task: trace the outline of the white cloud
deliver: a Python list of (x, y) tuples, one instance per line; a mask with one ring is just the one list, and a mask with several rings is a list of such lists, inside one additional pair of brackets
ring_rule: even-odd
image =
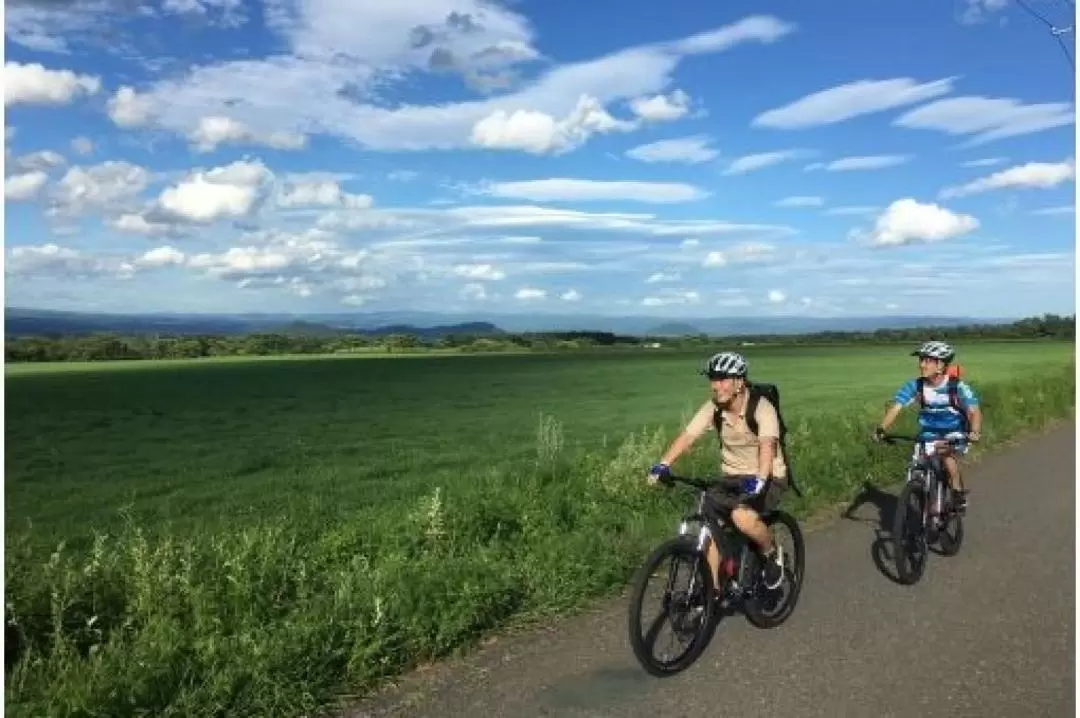
[(452, 269), (457, 276), (463, 277), (475, 280), (490, 281), (499, 281), (506, 277), (506, 273), (490, 264), (459, 264)]
[(129, 278), (135, 269), (131, 263), (120, 257), (104, 255), (97, 256), (85, 254), (77, 250), (48, 243), (40, 246), (17, 246), (10, 249), (8, 260), (5, 263), (5, 272), (10, 275), (25, 278), (41, 276), (68, 278), (90, 279), (112, 276), (116, 278)]
[(801, 98), (787, 105), (760, 113), (752, 122), (752, 126), (782, 129), (793, 129), (832, 124), (866, 114), (874, 113), (919, 102), (951, 92), (954, 78), (950, 77), (920, 84), (910, 78), (897, 78), (886, 80), (860, 80), (819, 91)]
[(823, 210), (823, 214), (833, 216), (863, 215), (875, 213), (879, 209), (874, 206), (839, 206)]
[(723, 251), (710, 251), (703, 260), (702, 265), (707, 268), (722, 267), (734, 264), (761, 263), (774, 261), (777, 256), (777, 247), (771, 244), (756, 242), (744, 242)]
[(547, 293), (545, 289), (531, 288), (522, 288), (517, 291), (515, 295), (516, 299), (523, 301), (543, 300), (547, 297)]
[(170, 246), (166, 245), (147, 251), (134, 262), (139, 266), (150, 267), (161, 267), (171, 265), (181, 265), (185, 262), (185, 257), (184, 253)]
[(479, 283), (469, 283), (463, 287), (459, 294), (461, 298), (474, 301), (482, 301), (488, 298), (487, 292), (485, 286)]
[(582, 297), (581, 293), (574, 289), (570, 289), (560, 295), (560, 299), (564, 301), (573, 302), (580, 301)]
[[(292, 54), (257, 60), (235, 60), (199, 67), (136, 93), (132, 87), (115, 96), (109, 106), (114, 122), (127, 126), (149, 124), (187, 136), (205, 116), (219, 115), (226, 105), (230, 117), (256, 133), (325, 134), (349, 139), (369, 149), (409, 151), (487, 146), (551, 153), (586, 139), (589, 133), (621, 126), (604, 109), (608, 104), (668, 92), (673, 70), (688, 53), (728, 51), (740, 44), (774, 42), (791, 28), (770, 17), (755, 17), (683, 40), (630, 47), (595, 59), (554, 67), (520, 89), (486, 99), (427, 106), (410, 105), (387, 107), (385, 90), (407, 80), (413, 70), (429, 69), (434, 55), (443, 49), (466, 64), (478, 62), (481, 55), (511, 57), (497, 48), (531, 48), (532, 32), (524, 18), (505, 7), (481, 0), (416, 0), (406, 5), (327, 0), (294, 8), (274, 4), (268, 24), (283, 37)], [(461, 31), (463, 16), (470, 16), (479, 30)], [(450, 10), (459, 19), (448, 28)], [(511, 68), (518, 60), (506, 60), (502, 69)]]
[(637, 146), (625, 152), (626, 157), (648, 163), (667, 162), (679, 162), (693, 164), (711, 161), (719, 155), (718, 151), (709, 146), (712, 141), (707, 135), (696, 135), (687, 137), (664, 140)]
[(824, 205), (824, 198), (816, 196), (791, 196), (773, 203), (778, 207), (820, 207)]
[(471, 140), (475, 145), (489, 149), (520, 150), (534, 154), (561, 154), (577, 148), (583, 144), (594, 134), (604, 134), (617, 131), (627, 132), (635, 128), (633, 123), (616, 119), (609, 114), (595, 98), (582, 95), (577, 105), (566, 118), (560, 121), (542, 112), (522, 110), (516, 110), (512, 113), (499, 109), (477, 123), (472, 129)]
[(4, 181), (5, 201), (28, 201), (37, 197), (48, 180), (47, 174), (39, 169), (25, 173), (7, 176)]
[(779, 163), (799, 158), (807, 153), (803, 150), (795, 149), (754, 154), (740, 157), (734, 160), (723, 173), (726, 175), (738, 175), (757, 170)]
[(893, 202), (877, 219), (874, 229), (868, 233), (858, 229), (852, 231), (851, 238), (858, 241), (867, 241), (871, 246), (880, 247), (901, 246), (906, 244), (939, 242), (958, 237), (971, 232), (981, 225), (974, 216), (956, 213), (932, 203), (922, 203), (910, 198), (904, 198)]
[(642, 305), (650, 307), (659, 307), (672, 305), (689, 304), (695, 304), (700, 303), (701, 299), (700, 293), (695, 290), (670, 290), (658, 295), (645, 297), (642, 301)]
[(645, 280), (647, 284), (651, 284), (667, 282), (676, 282), (681, 280), (681, 275), (677, 272), (658, 272), (651, 275)]
[(1011, 188), (1016, 189), (1048, 189), (1075, 178), (1075, 168), (1073, 160), (1071, 158), (1059, 163), (1031, 162), (1009, 168), (960, 186), (944, 188), (939, 195), (943, 198), (961, 197), (994, 190)]
[(484, 191), (493, 196), (542, 202), (549, 201), (631, 201), (649, 203), (673, 203), (699, 200), (709, 195), (702, 190), (689, 184), (654, 182), (589, 180), (565, 178), (552, 178), (548, 179), (492, 183)]
[(81, 95), (94, 95), (101, 89), (100, 77), (86, 75), (78, 75), (69, 70), (51, 70), (38, 63), (24, 64), (10, 61), (5, 63), (4, 80), (5, 106), (21, 104), (55, 106), (68, 104)]
[(272, 174), (261, 161), (239, 161), (207, 171), (196, 170), (176, 185), (166, 188), (158, 198), (155, 211), (174, 221), (204, 224), (227, 218), (235, 219), (249, 216), (263, 199), (268, 181), (272, 178)]
[(66, 164), (65, 158), (54, 151), (48, 150), (43, 150), (26, 154), (19, 157), (13, 161), (11, 166), (20, 171), (26, 172), (38, 170), (46, 172), (54, 168), (62, 166)]
[(313, 181), (286, 182), (275, 200), (279, 207), (290, 208), (311, 206), (330, 207), (342, 207), (354, 209), (363, 209), (371, 207), (374, 199), (369, 195), (363, 194), (351, 194), (343, 191), (338, 183), (332, 180), (317, 180)]
[(132, 87), (122, 86), (107, 103), (107, 109), (110, 119), (118, 126), (122, 128), (133, 128), (145, 126), (156, 120), (156, 99), (153, 95), (139, 94)]
[(196, 128), (189, 133), (189, 139), (195, 150), (201, 153), (210, 152), (222, 144), (229, 143), (236, 144), (243, 143), (264, 145), (275, 149), (290, 150), (303, 149), (307, 144), (306, 135), (289, 132), (274, 132), (263, 134), (254, 132), (244, 124), (226, 116), (207, 116), (200, 119)]
[(979, 96), (965, 96), (938, 100), (910, 111), (893, 121), (894, 126), (916, 129), (934, 130), (954, 135), (974, 135), (964, 146), (974, 146), (1000, 139), (1038, 132), (1074, 123), (1074, 109), (1070, 103), (1048, 103), (1025, 105), (1020, 101), (1012, 98), (990, 98)]
[(960, 18), (960, 22), (968, 25), (981, 23), (989, 19), (993, 14), (1002, 11), (1008, 4), (1008, 0), (966, 0), (966, 7)]
[(634, 114), (643, 120), (650, 122), (656, 122), (673, 121), (686, 115), (689, 110), (690, 98), (684, 91), (677, 89), (668, 96), (662, 94), (651, 97), (639, 97), (630, 101), (630, 107)]
[(909, 155), (871, 155), (869, 156), (855, 156), (838, 159), (824, 164), (823, 169), (834, 172), (882, 169), (900, 165), (908, 162), (913, 158)]
[(152, 176), (145, 168), (125, 161), (109, 160), (99, 164), (85, 167), (80, 165), (70, 167), (51, 193), (49, 215), (55, 217), (71, 217), (91, 211), (100, 211), (110, 215), (132, 208), (137, 197), (149, 186)]
[(767, 296), (769, 301), (772, 303), (781, 303), (785, 301), (787, 297), (785, 293), (779, 290), (774, 289), (769, 291)]

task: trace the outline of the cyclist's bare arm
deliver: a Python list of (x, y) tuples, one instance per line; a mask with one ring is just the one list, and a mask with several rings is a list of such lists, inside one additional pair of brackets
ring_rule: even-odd
[(902, 404), (894, 402), (888, 408), (879, 424), (881, 428), (887, 431), (895, 421), (904, 407)]
[(687, 451), (693, 446), (700, 437), (709, 431), (712, 426), (714, 406), (710, 400), (703, 403), (695, 415), (688, 424), (675, 439), (661, 458), (661, 463), (671, 466)]

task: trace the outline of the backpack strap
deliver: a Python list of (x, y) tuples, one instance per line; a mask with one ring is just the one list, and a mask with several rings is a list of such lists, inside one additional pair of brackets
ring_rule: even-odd
[(916, 400), (920, 409), (925, 405), (924, 391), (925, 387), (925, 377), (919, 376), (916, 380)]
[[(778, 417), (778, 421), (781, 427), (780, 434), (777, 444), (783, 456), (787, 471), (787, 483), (799, 497), (804, 496), (796, 481), (793, 469), (791, 465), (791, 457), (786, 445), (786, 433), (779, 407), (774, 407)], [(752, 383), (748, 390), (748, 395), (745, 420), (750, 431), (756, 436), (758, 435), (758, 423), (756, 417), (756, 411), (761, 398), (761, 393), (754, 390)]]

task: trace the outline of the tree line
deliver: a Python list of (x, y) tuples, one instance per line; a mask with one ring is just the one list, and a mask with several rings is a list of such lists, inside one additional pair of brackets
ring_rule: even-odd
[[(122, 335), (115, 333), (22, 337), (6, 341), (5, 350), (7, 362), (37, 362), (165, 359), (225, 356), (261, 356), (291, 354), (389, 353), (440, 350), (463, 352), (616, 350), (652, 347), (683, 349), (716, 345), (718, 338), (703, 334), (674, 337), (631, 336), (599, 331), (571, 331), (563, 332), (529, 332), (476, 335), (456, 333), (439, 336), (399, 333), (380, 335), (342, 333), (331, 337), (284, 332), (268, 332), (237, 335)], [(931, 338), (953, 341), (965, 339), (1075, 340), (1075, 316), (1048, 314), (1005, 324), (976, 324), (942, 327), (891, 328), (868, 331), (827, 331), (796, 335), (778, 334), (723, 336), (724, 343), (805, 345), (810, 344), (916, 342)]]

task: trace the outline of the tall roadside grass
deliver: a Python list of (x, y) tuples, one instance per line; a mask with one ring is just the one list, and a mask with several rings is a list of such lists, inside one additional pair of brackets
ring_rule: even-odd
[[(6, 561), (6, 710), (17, 716), (291, 716), (313, 714), (343, 695), (361, 691), (416, 664), (455, 652), (495, 627), (563, 612), (621, 586), (650, 547), (672, 528), (687, 497), (683, 493), (648, 488), (641, 478), (671, 437), (646, 427), (617, 444), (579, 457), (565, 454), (561, 426), (553, 416), (538, 421), (536, 451), (513, 472), (488, 471), (450, 489), (433, 485), (425, 499), (399, 511), (376, 508), (357, 511), (349, 521), (327, 524), (315, 504), (233, 532), (150, 539), (134, 521), (112, 534), (97, 534), (89, 551), (72, 554), (61, 545), (44, 552), (31, 541), (9, 540)], [(798, 515), (852, 496), (865, 481), (888, 482), (898, 475), (904, 456), (866, 441), (883, 408), (877, 401), (854, 413), (792, 416), (791, 450), (805, 496), (788, 500)], [(982, 451), (1074, 412), (1075, 371), (1071, 364), (1024, 380), (980, 386), (986, 418)], [(697, 451), (682, 470), (710, 471), (716, 450)]]

